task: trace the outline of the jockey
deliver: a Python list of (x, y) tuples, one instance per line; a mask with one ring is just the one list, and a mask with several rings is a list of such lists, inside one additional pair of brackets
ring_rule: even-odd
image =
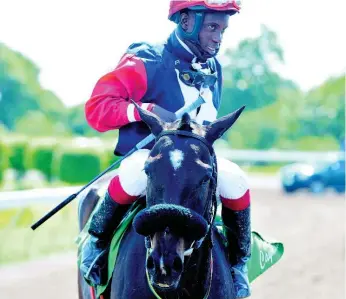
[[(201, 107), (189, 114), (200, 124), (208, 124), (216, 119), (221, 97), (222, 79), (221, 66), (215, 57), (218, 53), (224, 32), (228, 26), (229, 17), (241, 10), (236, 1), (218, 0), (170, 0), (169, 19), (178, 25), (164, 44), (152, 46), (146, 43), (135, 43), (130, 46), (114, 70), (100, 78), (85, 106), (86, 119), (91, 127), (100, 132), (119, 129), (119, 138), (115, 151), (116, 155), (123, 156), (140, 141), (151, 133), (148, 128), (141, 120), (139, 114), (131, 100), (135, 101), (142, 108), (152, 112), (168, 123), (176, 119), (174, 112), (196, 100), (202, 83), (210, 89), (209, 97)], [(145, 193), (147, 179), (143, 167), (153, 143), (137, 151), (123, 161), (120, 165), (118, 175), (111, 180), (104, 198), (92, 217), (89, 231), (90, 237), (82, 252), (81, 270), (86, 278), (94, 284), (104, 284), (103, 272), (107, 264), (106, 260), (107, 250), (115, 229), (122, 219), (130, 204)], [(222, 203), (222, 216), (228, 242), (229, 255), (237, 298), (249, 297), (251, 292), (247, 274), (246, 263), (250, 256), (250, 193), (245, 173), (235, 163), (218, 156), (218, 183), (217, 190)]]

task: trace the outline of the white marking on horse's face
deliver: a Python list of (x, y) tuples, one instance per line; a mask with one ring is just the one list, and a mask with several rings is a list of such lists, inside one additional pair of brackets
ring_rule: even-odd
[(196, 159), (196, 163), (206, 169), (211, 169), (211, 166), (205, 163), (199, 159)]
[(167, 275), (167, 273), (164, 265), (163, 256), (161, 256), (160, 261), (160, 268), (162, 275), (165, 275), (163, 276)]
[(170, 151), (169, 154), (171, 163), (174, 169), (175, 170), (176, 170), (181, 167), (183, 159), (184, 159), (184, 153), (182, 151), (178, 150), (172, 150), (174, 151)]

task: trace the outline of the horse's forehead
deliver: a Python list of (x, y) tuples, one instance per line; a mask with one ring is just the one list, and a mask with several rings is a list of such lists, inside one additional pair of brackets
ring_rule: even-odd
[(164, 136), (154, 151), (150, 155), (147, 161), (148, 163), (152, 163), (158, 161), (166, 161), (166, 163), (170, 164), (175, 171), (181, 170), (184, 163), (189, 163), (190, 166), (194, 165), (198, 168), (202, 168), (207, 169), (211, 167), (207, 161), (202, 161), (206, 159), (201, 157), (205, 156), (204, 153), (206, 151), (205, 146), (196, 140), (180, 139), (179, 142), (174, 141), (174, 137), (168, 136)]

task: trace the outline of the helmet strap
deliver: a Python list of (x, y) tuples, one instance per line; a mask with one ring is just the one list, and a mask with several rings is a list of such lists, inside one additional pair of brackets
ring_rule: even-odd
[(183, 40), (187, 39), (195, 42), (199, 42), (199, 33), (202, 27), (204, 19), (204, 12), (194, 12), (195, 16), (195, 21), (193, 30), (190, 32), (186, 32), (182, 27), (180, 21), (177, 29), (180, 36)]
[(203, 50), (199, 42), (193, 42), (195, 41), (185, 39), (184, 42), (194, 54), (199, 62), (205, 62), (210, 58), (215, 57), (217, 53), (216, 53), (213, 55), (212, 55), (207, 52)]

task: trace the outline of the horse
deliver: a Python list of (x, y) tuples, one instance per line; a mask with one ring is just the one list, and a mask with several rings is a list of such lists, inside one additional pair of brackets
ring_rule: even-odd
[[(186, 113), (181, 119), (171, 123), (166, 123), (152, 113), (137, 106), (141, 118), (150, 129), (156, 139), (143, 169), (147, 176), (147, 187), (145, 197), (141, 198), (145, 203), (145, 207), (135, 217), (123, 237), (109, 287), (104, 298), (115, 299), (148, 299), (163, 298), (167, 299), (210, 298), (235, 298), (233, 282), (225, 242), (214, 223), (217, 206), (216, 186), (217, 182), (217, 166), (213, 143), (223, 135), (235, 122), (243, 111), (243, 107), (207, 125), (199, 125)], [(86, 221), (98, 199), (91, 191), (92, 202), (88, 208), (88, 201), (84, 200), (79, 213), (80, 229), (84, 226)], [(79, 299), (93, 299), (84, 281), (79, 275)]]

